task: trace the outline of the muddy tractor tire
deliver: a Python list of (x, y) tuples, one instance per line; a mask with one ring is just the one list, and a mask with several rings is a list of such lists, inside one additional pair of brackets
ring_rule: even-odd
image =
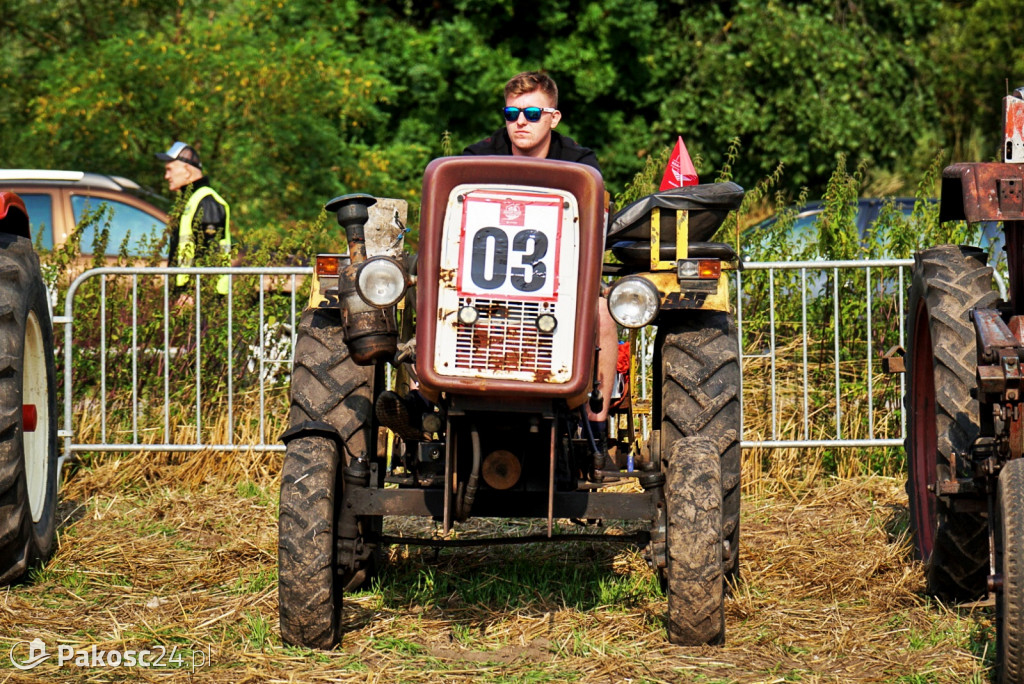
[(904, 405), (908, 422), (906, 444), (910, 517), (917, 553), (925, 563), (927, 591), (943, 599), (957, 601), (974, 599), (985, 593), (989, 562), (988, 525), (986, 519), (977, 513), (953, 512), (947, 502), (935, 495), (933, 484), (951, 479), (955, 468), (960, 476), (969, 476), (967, 457), (969, 447), (979, 433), (978, 403), (971, 395), (977, 383), (976, 333), (968, 314), (972, 308), (993, 306), (998, 295), (991, 289), (992, 270), (985, 263), (984, 251), (975, 248), (946, 245), (922, 251), (916, 255), (909, 301), (908, 384)]
[(705, 437), (714, 445), (720, 461), (720, 476), (722, 488), (722, 526), (725, 548), (725, 571), (728, 578), (736, 578), (739, 572), (740, 522), (741, 417), (740, 402), (741, 386), (738, 345), (733, 317), (725, 312), (697, 312), (672, 320), (659, 322), (655, 350), (655, 367), (662, 369), (655, 379), (655, 410), (660, 418), (662, 453), (672, 456), (676, 442), (688, 437)]
[(31, 567), (47, 560), (54, 551), (58, 482), (56, 380), (53, 351), (53, 337), (45, 284), (42, 279), (38, 260), (29, 239), (0, 233), (0, 584), (7, 584), (23, 578)]
[(356, 365), (347, 352), (337, 312), (310, 310), (303, 313), (298, 334), (292, 379), (290, 425), (294, 427), (309, 422), (327, 423), (338, 435), (315, 434), (291, 439), (287, 444), (282, 477), (279, 519), (279, 607), (282, 638), (292, 645), (328, 649), (337, 644), (341, 636), (339, 624), (344, 592), (356, 590), (370, 579), (379, 561), (379, 548), (375, 542), (381, 531), (381, 516), (359, 517), (360, 544), (372, 550), (367, 559), (352, 567), (344, 567), (338, 560), (336, 524), (343, 494), (342, 469), (357, 458), (371, 458), (373, 421), (372, 368)]
[(1002, 589), (996, 592), (997, 656), (998, 682), (1008, 684), (1024, 681), (1024, 460), (1016, 459), (1008, 462), (1003, 468), (998, 478), (994, 527), (996, 538), (996, 571), (1002, 576)]
[(668, 605), (668, 636), (671, 643), (688, 646), (723, 643), (725, 634), (724, 611), (725, 577), (723, 559), (722, 508), (722, 491), (719, 448), (711, 439), (700, 437), (692, 437), (676, 441), (667, 460), (665, 494), (667, 528), (666, 541), (666, 565), (662, 577)]
[(344, 588), (336, 559), (335, 540), (335, 511), (340, 495), (337, 444), (327, 437), (304, 437), (289, 442), (282, 475), (279, 523), (279, 591), (281, 639), (290, 644), (312, 648), (329, 649), (339, 642)]

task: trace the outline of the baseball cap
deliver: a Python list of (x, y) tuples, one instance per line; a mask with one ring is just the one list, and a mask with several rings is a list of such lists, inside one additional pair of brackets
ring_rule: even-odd
[(177, 141), (165, 152), (155, 154), (157, 159), (166, 162), (178, 160), (191, 165), (199, 169), (203, 168), (198, 154), (194, 148), (183, 142)]

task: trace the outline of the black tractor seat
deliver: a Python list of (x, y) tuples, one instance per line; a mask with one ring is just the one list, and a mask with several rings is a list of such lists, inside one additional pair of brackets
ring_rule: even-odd
[(652, 194), (637, 200), (616, 213), (612, 218), (607, 237), (610, 245), (622, 240), (644, 240), (650, 238), (651, 216), (654, 209), (658, 209), (660, 214), (660, 231), (663, 238), (675, 237), (677, 212), (688, 211), (688, 240), (692, 243), (709, 240), (721, 225), (729, 213), (740, 206), (745, 191), (732, 181), (676, 188)]
[[(614, 256), (625, 264), (640, 266), (650, 263), (650, 254), (651, 244), (649, 240), (622, 240), (611, 243), (610, 248)], [(737, 261), (738, 257), (734, 249), (725, 243), (696, 241), (698, 242), (689, 242), (687, 258), (712, 258), (724, 261)], [(659, 260), (664, 261), (671, 261), (676, 259), (676, 246), (674, 242), (661, 242)]]

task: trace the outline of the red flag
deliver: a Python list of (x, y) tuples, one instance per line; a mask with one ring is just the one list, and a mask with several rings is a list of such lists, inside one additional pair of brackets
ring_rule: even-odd
[(680, 135), (671, 155), (660, 185), (659, 191), (686, 186), (697, 185), (699, 181), (697, 173), (694, 167), (682, 137)]

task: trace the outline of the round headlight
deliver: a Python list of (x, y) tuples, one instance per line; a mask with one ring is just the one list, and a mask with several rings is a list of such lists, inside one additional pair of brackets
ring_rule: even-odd
[(406, 290), (406, 278), (404, 270), (397, 262), (386, 257), (373, 257), (360, 265), (357, 275), (356, 287), (360, 296), (367, 304), (380, 308), (390, 307), (400, 301)]
[(536, 320), (536, 326), (541, 333), (549, 334), (554, 332), (557, 327), (557, 320), (554, 315), (547, 313), (543, 313), (538, 316)]
[(628, 328), (639, 328), (650, 324), (656, 316), (659, 310), (660, 295), (654, 285), (645, 279), (638, 277), (628, 277), (618, 281), (612, 287), (608, 296), (608, 304), (611, 315), (618, 324)]
[(472, 325), (476, 323), (479, 318), (479, 312), (472, 305), (464, 305), (458, 311), (458, 322), (464, 325)]

